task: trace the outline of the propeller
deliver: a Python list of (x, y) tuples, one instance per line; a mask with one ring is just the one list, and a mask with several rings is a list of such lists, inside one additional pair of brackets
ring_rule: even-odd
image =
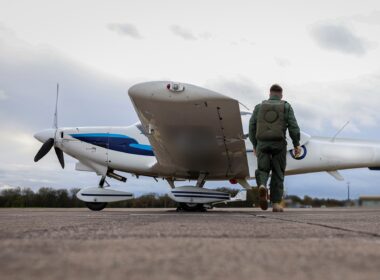
[(59, 148), (58, 147), (54, 147), (56, 154), (62, 168), (64, 169), (65, 164), (64, 160), (64, 156), (63, 151)]
[(41, 159), (50, 151), (53, 146), (58, 159), (61, 166), (64, 168), (65, 164), (64, 160), (64, 156), (63, 152), (60, 148), (56, 146), (56, 134), (58, 127), (58, 106), (59, 88), (59, 84), (57, 84), (57, 91), (55, 109), (53, 125), (53, 129), (50, 129), (39, 132), (35, 134), (35, 138), (42, 142), (43, 142), (43, 144), (39, 150), (34, 158), (34, 162), (38, 162)]
[(54, 145), (54, 140), (53, 138), (49, 138), (41, 147), (34, 158), (35, 163), (36, 162), (38, 161), (46, 155), (51, 149)]

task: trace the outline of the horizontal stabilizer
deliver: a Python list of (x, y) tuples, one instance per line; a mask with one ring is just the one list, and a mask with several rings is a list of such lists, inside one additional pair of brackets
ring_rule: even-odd
[(233, 197), (227, 202), (242, 201), (246, 201), (247, 199), (247, 190), (245, 189), (240, 190), (234, 197)]
[(344, 181), (344, 177), (336, 170), (334, 171), (328, 171), (326, 172), (337, 180), (340, 181)]

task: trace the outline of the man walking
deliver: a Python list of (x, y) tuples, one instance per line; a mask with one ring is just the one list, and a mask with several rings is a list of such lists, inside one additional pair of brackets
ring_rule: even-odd
[(259, 187), (259, 202), (261, 209), (266, 210), (268, 207), (268, 201), (267, 182), (271, 171), (270, 192), (270, 199), (273, 204), (273, 212), (283, 212), (283, 208), (280, 204), (283, 196), (283, 190), (284, 174), (286, 166), (286, 154), (287, 150), (286, 133), (287, 128), (292, 140), (296, 158), (301, 154), (300, 142), (300, 130), (298, 125), (292, 108), (290, 104), (282, 100), (282, 89), (279, 85), (275, 84), (270, 87), (270, 95), (269, 100), (265, 100), (260, 104), (256, 105), (249, 124), (249, 138), (253, 145), (255, 155), (257, 156), (258, 167), (255, 174), (256, 180)]

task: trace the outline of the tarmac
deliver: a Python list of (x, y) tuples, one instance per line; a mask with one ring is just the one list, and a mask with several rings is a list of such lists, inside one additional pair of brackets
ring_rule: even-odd
[(157, 279), (277, 279), (380, 279), (380, 209), (362, 209), (356, 208), (344, 209), (310, 209), (288, 210), (284, 213), (263, 212), (257, 209), (216, 209), (203, 213), (178, 213), (171, 209), (106, 209), (101, 212), (92, 212), (86, 209), (48, 209), (0, 209), (0, 279), (7, 279)]

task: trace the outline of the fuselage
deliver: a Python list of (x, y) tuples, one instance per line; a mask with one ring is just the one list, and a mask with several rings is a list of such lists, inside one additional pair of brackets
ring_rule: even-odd
[[(138, 175), (169, 178), (189, 179), (185, 176), (178, 178), (178, 174), (173, 174), (160, 167), (144, 130), (140, 123), (125, 127), (92, 127), (60, 128), (56, 130), (46, 130), (36, 134), (35, 137), (42, 142), (51, 137), (55, 137), (55, 145), (65, 153), (77, 159), (76, 170), (93, 171), (100, 175), (106, 175), (108, 170), (120, 171)], [(380, 167), (380, 142), (345, 139), (337, 139), (333, 141), (329, 138), (317, 137), (311, 137), (302, 144), (303, 152), (300, 158), (293, 157), (291, 148), (288, 149), (286, 175), (346, 169), (369, 167)], [(257, 164), (250, 141), (246, 138), (245, 142), (249, 171), (249, 179), (254, 177)], [(213, 180), (212, 175), (207, 180)]]

